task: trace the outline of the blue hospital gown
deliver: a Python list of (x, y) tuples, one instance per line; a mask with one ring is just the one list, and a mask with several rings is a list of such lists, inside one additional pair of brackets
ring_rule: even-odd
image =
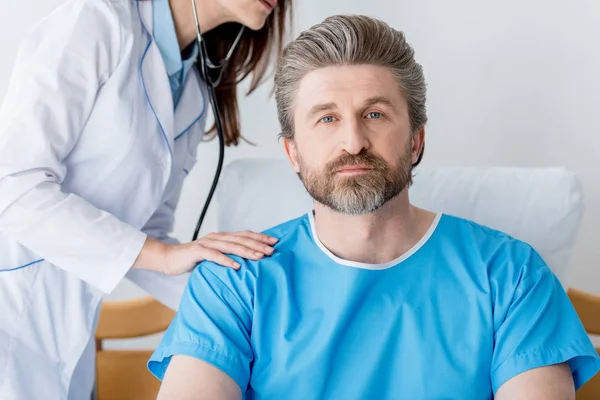
[(569, 362), (577, 389), (600, 369), (600, 360), (562, 286), (539, 255), (528, 245), (502, 233), (456, 217), (440, 214), (425, 237), (406, 254), (390, 263), (375, 265), (347, 261), (337, 258), (322, 245), (315, 234), (313, 215), (309, 213), (265, 232), (280, 239), (272, 256), (259, 261), (236, 259), (242, 266), (239, 272), (205, 261), (192, 274), (175, 318), (148, 363), (151, 372), (162, 379), (171, 357), (180, 353), (203, 360), (226, 372), (241, 388), (245, 399), (451, 399), (472, 400), (491, 399), (500, 386), (515, 375), (536, 367)]

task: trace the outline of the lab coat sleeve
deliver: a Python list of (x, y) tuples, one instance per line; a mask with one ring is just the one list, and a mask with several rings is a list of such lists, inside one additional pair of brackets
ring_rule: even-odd
[(111, 292), (134, 263), (146, 239), (146, 234), (123, 222), (78, 196), (60, 189), (66, 174), (65, 159), (76, 144), (99, 91), (119, 62), (121, 37), (119, 20), (109, 0), (70, 2), (54, 11), (53, 15), (40, 22), (25, 40), (19, 52), (11, 81), (0, 112), (0, 232), (23, 245), (53, 264), (75, 275), (106, 293)]

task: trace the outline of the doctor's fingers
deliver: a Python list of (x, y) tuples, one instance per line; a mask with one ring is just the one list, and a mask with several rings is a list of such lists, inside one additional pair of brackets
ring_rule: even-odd
[(239, 269), (240, 265), (231, 258), (226, 256), (220, 251), (203, 246), (195, 241), (189, 243), (174, 245), (169, 245), (165, 254), (164, 259), (166, 263), (164, 271), (168, 276), (176, 276), (191, 271), (201, 262), (206, 260), (214, 262), (220, 265), (236, 269)]
[(204, 260), (213, 262), (222, 266), (236, 269), (236, 270), (240, 268), (240, 264), (231, 258), (226, 256), (222, 251), (208, 247), (202, 245), (198, 243), (194, 243), (194, 263), (198, 263), (204, 261)]
[(275, 250), (270, 246), (277, 243), (278, 239), (270, 236), (249, 231), (242, 231), (244, 232), (228, 233), (212, 233), (204, 237), (205, 238), (210, 240), (231, 242), (240, 244), (269, 256)]
[(247, 231), (242, 231), (230, 233), (229, 232), (217, 233), (211, 233), (205, 236), (207, 239), (217, 240), (228, 237), (230, 238), (235, 237), (242, 237), (251, 239), (255, 241), (260, 242), (267, 245), (273, 245), (277, 243), (278, 239), (274, 237), (268, 235), (257, 233), (252, 231), (246, 230)]
[(225, 235), (229, 235), (245, 237), (268, 244), (273, 245), (277, 243), (278, 239), (272, 236), (254, 232), (249, 230), (245, 230), (247, 231), (242, 231), (231, 233)]
[(224, 236), (218, 239), (210, 239), (206, 237), (197, 240), (197, 243), (204, 247), (205, 247), (219, 251), (225, 254), (232, 254), (240, 257), (254, 260), (258, 260), (266, 255), (270, 255), (274, 250), (269, 251), (267, 246), (262, 243), (251, 240), (253, 239), (241, 238), (231, 239), (233, 238)]

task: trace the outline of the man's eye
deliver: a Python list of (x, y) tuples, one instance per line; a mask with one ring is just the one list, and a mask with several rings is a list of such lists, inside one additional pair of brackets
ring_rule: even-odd
[(379, 119), (381, 117), (381, 113), (377, 112), (369, 112), (371, 113), (367, 114), (367, 117), (373, 119)]
[(327, 123), (329, 123), (333, 122), (334, 118), (331, 116), (328, 116), (321, 118), (320, 122)]

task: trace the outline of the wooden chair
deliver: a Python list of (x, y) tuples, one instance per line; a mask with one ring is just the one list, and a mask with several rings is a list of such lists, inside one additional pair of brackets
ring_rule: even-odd
[[(587, 332), (593, 335), (600, 335), (600, 296), (583, 292), (576, 289), (570, 288), (568, 292), (569, 297), (577, 312)], [(598, 374), (581, 387), (576, 396), (577, 400), (596, 400), (600, 399), (600, 374)], [(600, 347), (596, 349), (600, 354)]]
[(104, 350), (102, 341), (108, 339), (120, 339), (137, 338), (165, 331), (175, 315), (174, 311), (150, 297), (144, 297), (130, 301), (104, 302), (101, 308), (98, 325), (95, 336), (96, 340), (97, 369), (96, 376), (96, 388), (98, 400), (137, 400), (156, 399), (161, 382), (155, 378), (147, 369), (147, 362), (153, 350)]

